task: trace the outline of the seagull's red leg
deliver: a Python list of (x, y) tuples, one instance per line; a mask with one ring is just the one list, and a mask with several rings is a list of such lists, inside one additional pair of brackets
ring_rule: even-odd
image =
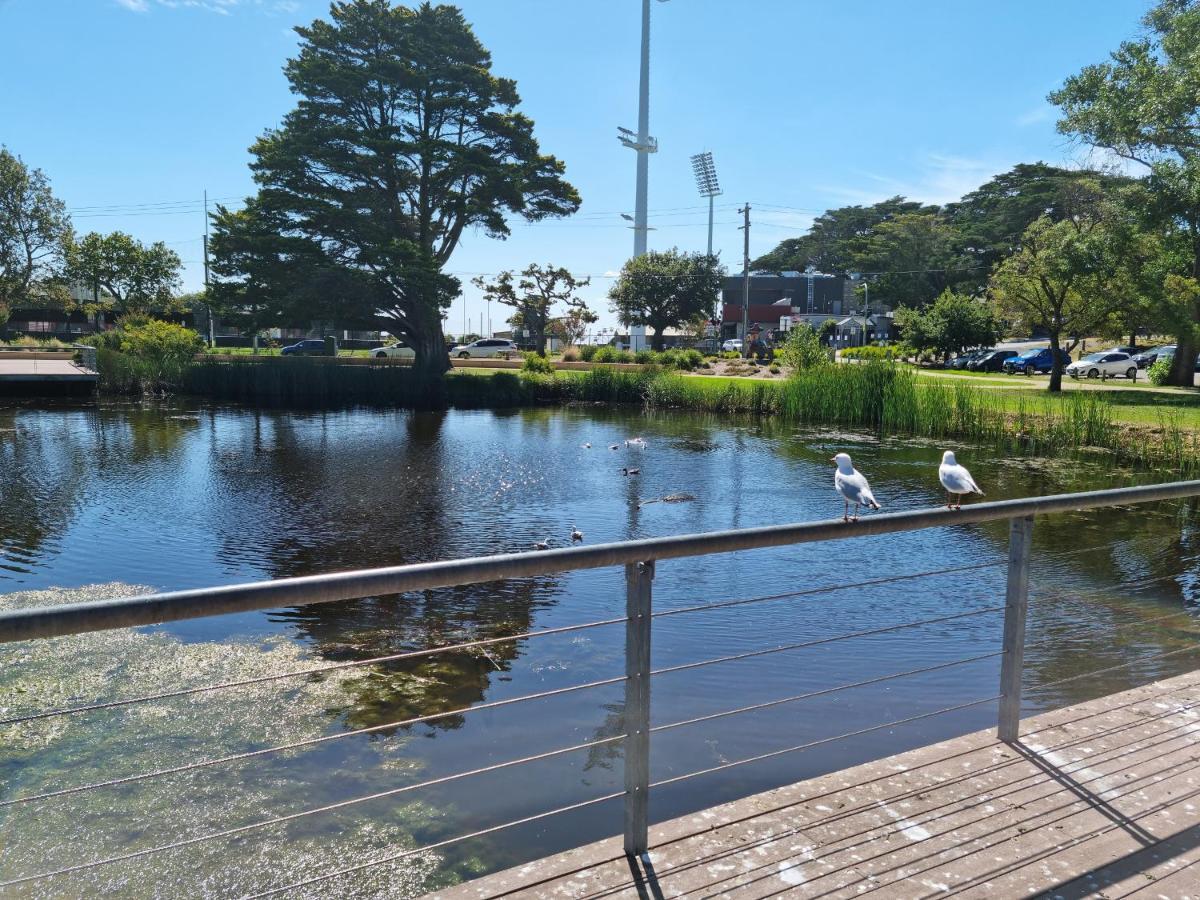
[(849, 502), (850, 501), (846, 500), (844, 510), (844, 522), (849, 522)]

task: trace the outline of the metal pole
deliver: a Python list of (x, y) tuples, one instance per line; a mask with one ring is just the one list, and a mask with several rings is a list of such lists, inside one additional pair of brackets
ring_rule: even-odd
[(648, 851), (648, 826), (650, 670), (652, 587), (656, 563), (649, 561), (626, 565), (627, 598), (626, 653), (624, 771), (625, 778), (624, 851), (631, 857)]
[(743, 357), (749, 358), (750, 352), (748, 327), (750, 287), (750, 206), (748, 202), (741, 211), (744, 215), (744, 257), (742, 311), (742, 331)]
[(1028, 600), (1028, 588), (1033, 516), (1012, 519), (1010, 523), (1010, 541), (1003, 639), (1003, 652), (1001, 674), (1001, 697), (999, 711), (998, 738), (1009, 743), (1017, 741), (1019, 733), (1024, 646)]
[(209, 223), (207, 193), (205, 188), (204, 193), (204, 212), (205, 232), (203, 238), (203, 251), (205, 298), (205, 303), (208, 321), (209, 343), (210, 349), (215, 347), (215, 332), (211, 302), (208, 296), (210, 284), (209, 270), (208, 239)]
[(713, 254), (713, 239), (714, 217), (714, 195), (709, 194), (708, 231), (707, 255), (711, 261)]
[(642, 19), (637, 156), (634, 238), (634, 258), (646, 254), (648, 227), (648, 192), (649, 130), (649, 89), (651, 0), (643, 0)]

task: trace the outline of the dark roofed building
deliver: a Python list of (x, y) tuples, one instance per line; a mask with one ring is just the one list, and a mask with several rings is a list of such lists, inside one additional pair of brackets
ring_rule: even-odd
[[(828, 318), (841, 319), (851, 311), (853, 294), (851, 281), (844, 276), (815, 273), (786, 272), (779, 274), (750, 274), (749, 322), (765, 331), (774, 331), (791, 325), (781, 325), (781, 319), (788, 318), (791, 323), (806, 322), (816, 327)], [(742, 275), (726, 277), (723, 287), (722, 339), (741, 337), (743, 282)]]

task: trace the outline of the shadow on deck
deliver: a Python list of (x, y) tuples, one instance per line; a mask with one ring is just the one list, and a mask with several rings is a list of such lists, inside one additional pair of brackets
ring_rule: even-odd
[(447, 900), (511, 897), (763, 898), (786, 895), (810, 898), (881, 897), (1127, 897), (1200, 897), (1200, 704), (1200, 672), (1026, 719), (1017, 745), (999, 743), (992, 731), (980, 732), (716, 807), (652, 827), (649, 854), (634, 862), (623, 856), (621, 838), (609, 839), (429, 895)]

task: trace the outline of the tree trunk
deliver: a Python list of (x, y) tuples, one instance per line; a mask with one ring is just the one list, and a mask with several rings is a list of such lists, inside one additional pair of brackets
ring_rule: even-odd
[(652, 349), (656, 352), (664, 351), (665, 343), (664, 327), (656, 327), (651, 343)]
[(408, 336), (415, 354), (414, 370), (423, 375), (430, 376), (441, 376), (451, 368), (440, 317), (434, 312), (414, 311), (414, 315), (409, 318), (410, 332)]
[[(1176, 349), (1167, 382), (1172, 385), (1190, 387), (1194, 386), (1194, 370), (1197, 352), (1193, 323), (1200, 323), (1200, 297), (1192, 302), (1191, 323), (1183, 328), (1177, 336)], [(1195, 240), (1193, 246), (1193, 278), (1200, 281), (1200, 240)]]
[(1063, 365), (1060, 355), (1061, 344), (1059, 331), (1050, 331), (1049, 336), (1052, 359), (1052, 366), (1048, 390), (1052, 392), (1060, 392), (1062, 388)]
[(531, 338), (535, 351), (537, 355), (544, 358), (546, 355), (546, 337), (544, 329), (531, 329)]

